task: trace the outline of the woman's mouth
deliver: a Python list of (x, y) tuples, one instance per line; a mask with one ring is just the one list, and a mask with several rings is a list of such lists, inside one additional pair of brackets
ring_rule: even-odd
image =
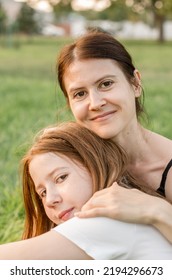
[(105, 112), (101, 114), (94, 116), (96, 117), (91, 118), (91, 121), (102, 121), (108, 119), (110, 118), (108, 117), (110, 117), (117, 111), (108, 111), (110, 112)]

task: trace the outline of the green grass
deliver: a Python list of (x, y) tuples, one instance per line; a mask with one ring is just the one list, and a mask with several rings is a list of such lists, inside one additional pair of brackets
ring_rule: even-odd
[[(71, 118), (70, 114), (66, 109), (64, 100), (56, 82), (55, 63), (58, 52), (62, 45), (69, 41), (68, 37), (63, 39), (54, 38), (50, 39), (44, 38), (10, 38), (4, 42), (4, 38), (0, 38), (0, 98), (1, 102), (0, 109), (0, 207), (0, 243), (12, 241), (20, 239), (22, 233), (24, 212), (23, 210), (21, 184), (18, 171), (20, 160), (25, 150), (36, 132), (43, 127), (56, 122), (66, 120)], [(151, 121), (148, 126), (153, 130), (162, 134), (172, 139), (171, 119), (172, 99), (172, 68), (171, 64), (172, 58), (172, 42), (168, 42), (163, 45), (154, 42), (126, 41), (125, 45), (134, 58), (134, 62), (142, 74), (143, 85), (145, 92), (145, 104)]]

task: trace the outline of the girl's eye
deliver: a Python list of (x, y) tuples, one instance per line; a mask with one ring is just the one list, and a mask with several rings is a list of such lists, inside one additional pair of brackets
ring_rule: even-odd
[(111, 86), (114, 82), (112, 80), (108, 80), (103, 82), (100, 84), (101, 89), (102, 88), (106, 88), (105, 89)]
[(55, 179), (55, 183), (58, 184), (63, 182), (68, 176), (68, 174), (63, 174), (65, 175), (62, 175), (59, 177)]
[(81, 98), (85, 97), (86, 93), (84, 91), (80, 91), (80, 92), (75, 93), (73, 97), (79, 99), (83, 99)]
[(39, 194), (39, 195), (42, 200), (45, 196), (46, 198), (46, 190), (42, 190)]

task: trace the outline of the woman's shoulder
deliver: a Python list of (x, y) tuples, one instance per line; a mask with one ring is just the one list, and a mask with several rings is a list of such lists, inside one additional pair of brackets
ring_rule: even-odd
[(158, 151), (164, 163), (164, 169), (162, 175), (162, 181), (164, 181), (164, 185), (165, 195), (172, 203), (172, 140), (168, 138), (158, 134), (157, 133), (155, 137), (157, 137), (158, 141), (157, 148), (159, 145), (159, 151)]
[(164, 160), (164, 164), (168, 164), (168, 163), (172, 158), (172, 140), (164, 136), (154, 132), (149, 132), (151, 133), (147, 135), (150, 135), (148, 139), (149, 139), (149, 143), (150, 147), (155, 154), (156, 154), (157, 158), (160, 158)]
[(168, 136), (167, 138), (166, 136), (155, 132), (151, 132), (152, 136), (153, 139), (159, 143), (165, 144), (165, 143), (170, 146), (172, 147), (172, 138), (171, 140)]
[(172, 159), (169, 163), (169, 166), (168, 173), (166, 177), (165, 192), (166, 196), (171, 203), (172, 203)]

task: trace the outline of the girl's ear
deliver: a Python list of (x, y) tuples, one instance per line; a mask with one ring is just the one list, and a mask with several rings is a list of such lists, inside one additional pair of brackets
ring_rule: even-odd
[(133, 75), (134, 73), (134, 83), (133, 87), (134, 85), (135, 97), (139, 97), (141, 94), (142, 89), (141, 88), (141, 76), (140, 72), (136, 69), (135, 68)]

